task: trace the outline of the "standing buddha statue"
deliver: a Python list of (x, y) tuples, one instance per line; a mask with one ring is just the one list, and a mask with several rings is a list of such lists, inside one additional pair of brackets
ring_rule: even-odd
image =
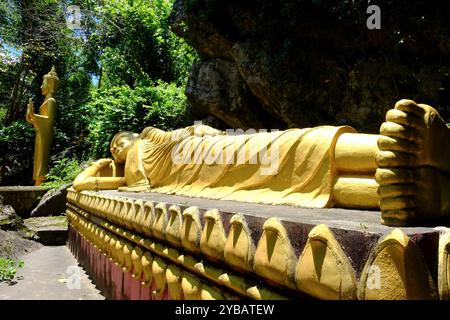
[(44, 100), (39, 109), (39, 114), (35, 114), (32, 99), (30, 98), (27, 108), (26, 116), (26, 120), (33, 125), (36, 132), (34, 157), (33, 178), (36, 186), (40, 186), (45, 179), (45, 176), (48, 172), (48, 164), (53, 137), (54, 130), (53, 129), (56, 111), (56, 101), (54, 98), (54, 94), (58, 88), (59, 84), (59, 80), (54, 65), (50, 72), (43, 77), (43, 82), (41, 87), (42, 93), (45, 97)]

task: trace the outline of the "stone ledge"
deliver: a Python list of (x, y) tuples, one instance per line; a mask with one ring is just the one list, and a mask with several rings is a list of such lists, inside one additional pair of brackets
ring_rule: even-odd
[(56, 217), (43, 217), (29, 218), (24, 220), (25, 226), (36, 234), (39, 242), (45, 245), (62, 245), (66, 243), (68, 236), (68, 225), (66, 216), (58, 216)]
[[(134, 278), (141, 281), (145, 287), (157, 286), (159, 293), (153, 299), (160, 299), (166, 295), (164, 285), (171, 280), (165, 279), (166, 270), (177, 271), (176, 277), (181, 278), (185, 276), (198, 281), (198, 287), (215, 287), (215, 291), (219, 292), (223, 298), (227, 297), (232, 299), (265, 297), (271, 299), (281, 299), (301, 297), (302, 293), (286, 290), (281, 290), (275, 286), (264, 284), (260, 279), (231, 270), (226, 269), (214, 262), (209, 261), (203, 257), (193, 256), (162, 243), (153, 241), (147, 238), (143, 238), (126, 230), (96, 218), (85, 212), (69, 206), (67, 214), (71, 221), (70, 228), (86, 239), (93, 249), (102, 253), (113, 261), (123, 271), (132, 273)], [(144, 258), (151, 263), (143, 264), (138, 260)], [(163, 266), (164, 268), (156, 273), (153, 268), (159, 269)], [(111, 239), (113, 245), (103, 239)], [(112, 290), (105, 290), (106, 294)], [(100, 238), (95, 236), (101, 234)]]
[[(438, 266), (443, 265), (438, 257), (439, 238), (445, 228), (432, 228), (420, 227), (399, 229), (380, 225), (380, 212), (337, 209), (310, 209), (282, 206), (257, 205), (246, 203), (185, 197), (151, 193), (126, 193), (111, 191), (77, 193), (71, 190), (68, 195), (68, 201), (85, 211), (117, 224), (130, 231), (196, 254), (202, 254), (208, 259), (261, 278), (287, 290), (297, 290), (317, 298), (334, 299), (416, 299), (437, 299)], [(366, 284), (371, 281), (370, 273), (374, 264), (381, 267), (382, 282), (391, 284), (380, 289), (381, 294), (373, 294), (372, 287)], [(392, 265), (406, 265), (408, 270), (392, 269)], [(412, 278), (421, 285), (409, 284)], [(439, 292), (447, 291), (440, 286)]]
[[(216, 208), (221, 214), (226, 234), (230, 226), (228, 222), (232, 216), (238, 213), (243, 214), (250, 229), (253, 241), (256, 244), (260, 238), (264, 222), (270, 218), (275, 217), (281, 221), (287, 233), (296, 255), (299, 256), (308, 239), (308, 233), (317, 225), (324, 224), (330, 228), (348, 256), (358, 276), (361, 272), (365, 261), (380, 239), (386, 236), (396, 228), (381, 224), (381, 211), (354, 210), (335, 208), (317, 209), (278, 205), (269, 205), (219, 200), (153, 193), (144, 193), (122, 192), (109, 190), (98, 192), (102, 194), (131, 199), (179, 205), (182, 211), (189, 207), (196, 206), (200, 211), (201, 216), (209, 209)], [(401, 230), (413, 240), (422, 250), (427, 257), (427, 263), (435, 279), (437, 270), (436, 266), (437, 254), (434, 249), (437, 245), (439, 238), (439, 228), (423, 227), (402, 227)]]
[[(249, 216), (254, 216), (264, 218), (270, 218), (275, 216), (283, 221), (313, 225), (326, 224), (331, 228), (339, 229), (340, 228), (351, 231), (364, 231), (370, 233), (386, 234), (392, 231), (394, 227), (385, 226), (381, 224), (381, 211), (357, 210), (334, 208), (319, 209), (298, 207), (283, 205), (267, 205), (225, 200), (218, 200), (202, 198), (198, 198), (158, 193), (145, 193), (123, 192), (112, 190), (104, 190), (97, 193), (107, 195), (133, 199), (150, 200), (154, 202), (163, 202), (175, 204), (186, 207), (195, 206), (202, 209), (216, 208), (222, 212), (234, 213), (239, 212)], [(421, 233), (436, 232), (435, 228), (425, 227), (401, 227), (407, 235)]]

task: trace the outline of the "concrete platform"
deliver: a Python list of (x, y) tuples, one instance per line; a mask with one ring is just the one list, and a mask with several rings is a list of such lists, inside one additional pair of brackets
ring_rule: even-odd
[[(381, 224), (381, 213), (377, 211), (341, 209), (337, 208), (318, 209), (279, 205), (270, 205), (190, 197), (157, 193), (146, 193), (124, 192), (108, 190), (99, 193), (134, 199), (141, 199), (157, 203), (162, 202), (170, 205), (175, 204), (179, 206), (182, 211), (191, 206), (198, 207), (202, 216), (209, 209), (217, 208), (222, 216), (224, 229), (228, 235), (230, 226), (229, 221), (234, 214), (239, 213), (244, 215), (252, 234), (253, 242), (257, 244), (262, 234), (264, 222), (269, 218), (276, 217), (282, 222), (296, 255), (300, 255), (308, 239), (309, 232), (316, 226), (320, 224), (325, 224), (332, 230), (336, 238), (349, 258), (358, 276), (361, 274), (363, 267), (369, 256), (380, 240), (396, 228)], [(439, 239), (440, 227), (402, 227), (401, 230), (420, 248), (433, 277), (437, 279), (437, 250)]]
[[(359, 210), (353, 210), (336, 208), (318, 209), (279, 205), (272, 205), (258, 204), (234, 201), (190, 197), (157, 193), (144, 193), (122, 192), (109, 190), (98, 192), (121, 197), (148, 200), (156, 202), (176, 203), (183, 207), (196, 206), (203, 209), (216, 208), (220, 211), (234, 213), (239, 212), (249, 216), (262, 217), (266, 219), (276, 216), (284, 221), (289, 222), (315, 225), (324, 223), (333, 228), (342, 228), (347, 230), (360, 231), (385, 234), (393, 230), (393, 227), (385, 226), (381, 224), (381, 215), (380, 211)], [(406, 228), (401, 228), (407, 235), (411, 234), (435, 232), (435, 228), (425, 227), (408, 227)]]
[[(173, 271), (182, 270), (184, 281), (191, 283), (189, 274), (193, 274), (207, 288), (218, 285), (224, 298), (228, 289), (242, 297), (259, 298), (270, 298), (270, 294), (286, 297), (301, 297), (308, 296), (321, 299), (426, 299), (446, 298), (449, 288), (447, 281), (450, 271), (447, 267), (450, 255), (450, 229), (442, 226), (399, 228), (382, 225), (380, 211), (354, 210), (332, 208), (324, 209), (314, 209), (290, 206), (257, 204), (154, 193), (119, 192), (110, 190), (77, 192), (69, 189), (67, 215), (71, 224), (80, 234), (110, 253), (112, 259), (120, 264), (131, 263), (133, 250), (147, 252), (154, 261), (152, 267), (157, 273), (166, 268), (170, 271), (168, 281), (172, 281)], [(124, 248), (123, 255), (117, 254), (117, 245), (106, 239), (122, 239), (118, 243)], [(190, 289), (184, 288), (183, 295), (191, 296)], [(75, 253), (81, 245), (73, 242)], [(162, 286), (163, 282), (160, 278), (156, 283)], [(87, 260), (81, 255), (78, 259)]]

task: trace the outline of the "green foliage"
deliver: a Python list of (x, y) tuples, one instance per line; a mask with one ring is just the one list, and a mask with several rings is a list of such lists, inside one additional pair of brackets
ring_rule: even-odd
[(31, 184), (32, 174), (34, 142), (34, 131), (32, 126), (24, 121), (20, 120), (7, 127), (0, 129), (0, 181), (2, 184), (17, 185), (27, 185)]
[(49, 187), (53, 189), (58, 188), (65, 184), (72, 183), (76, 177), (83, 169), (81, 164), (76, 159), (65, 158), (55, 161), (54, 165), (49, 169), (49, 173), (46, 176), (46, 180), (42, 186), (45, 187)]
[(0, 45), (2, 41), (12, 42), (16, 42), (18, 38), (20, 23), (20, 14), (18, 9), (15, 5), (14, 1), (10, 0), (0, 2), (0, 36), (1, 34)]
[(0, 126), (1, 128), (1, 124), (6, 115), (7, 110), (5, 109), (7, 108), (1, 107), (0, 108)]
[(99, 90), (94, 96), (89, 108), (95, 111), (95, 117), (93, 118), (89, 127), (90, 132), (89, 139), (91, 146), (91, 156), (95, 158), (110, 156), (109, 151), (109, 144), (112, 138), (117, 132), (126, 130), (140, 133), (139, 132), (147, 126), (154, 126), (164, 130), (168, 130), (186, 125), (188, 121), (184, 89), (173, 84), (167, 84), (159, 81), (156, 86), (131, 88), (127, 86), (119, 86), (108, 89)]
[(180, 84), (185, 82), (191, 66), (196, 57), (194, 50), (187, 45), (183, 39), (179, 38), (170, 31), (169, 18), (172, 6), (172, 1), (162, 0), (157, 0), (111, 1), (103, 1), (103, 5), (96, 8), (96, 14), (100, 21), (97, 31), (92, 35), (91, 40), (96, 40), (103, 49), (100, 58), (100, 63), (103, 69), (102, 80), (107, 87), (127, 84), (132, 87), (140, 85), (149, 85), (155, 80), (160, 79), (166, 82), (174, 82)]
[(17, 269), (23, 267), (24, 263), (22, 260), (18, 261), (13, 260), (11, 259), (7, 259), (0, 257), (0, 282), (11, 282), (14, 278), (17, 272)]

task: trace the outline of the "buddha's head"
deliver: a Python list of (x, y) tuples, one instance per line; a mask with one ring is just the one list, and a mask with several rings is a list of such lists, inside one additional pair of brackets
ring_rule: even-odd
[(128, 153), (131, 148), (140, 135), (129, 131), (122, 131), (115, 135), (112, 140), (110, 146), (110, 150), (116, 162), (121, 163), (125, 163)]
[(43, 82), (41, 87), (42, 95), (46, 96), (48, 94), (52, 94), (58, 89), (59, 85), (59, 79), (56, 72), (55, 67), (53, 66), (50, 72), (43, 77)]

